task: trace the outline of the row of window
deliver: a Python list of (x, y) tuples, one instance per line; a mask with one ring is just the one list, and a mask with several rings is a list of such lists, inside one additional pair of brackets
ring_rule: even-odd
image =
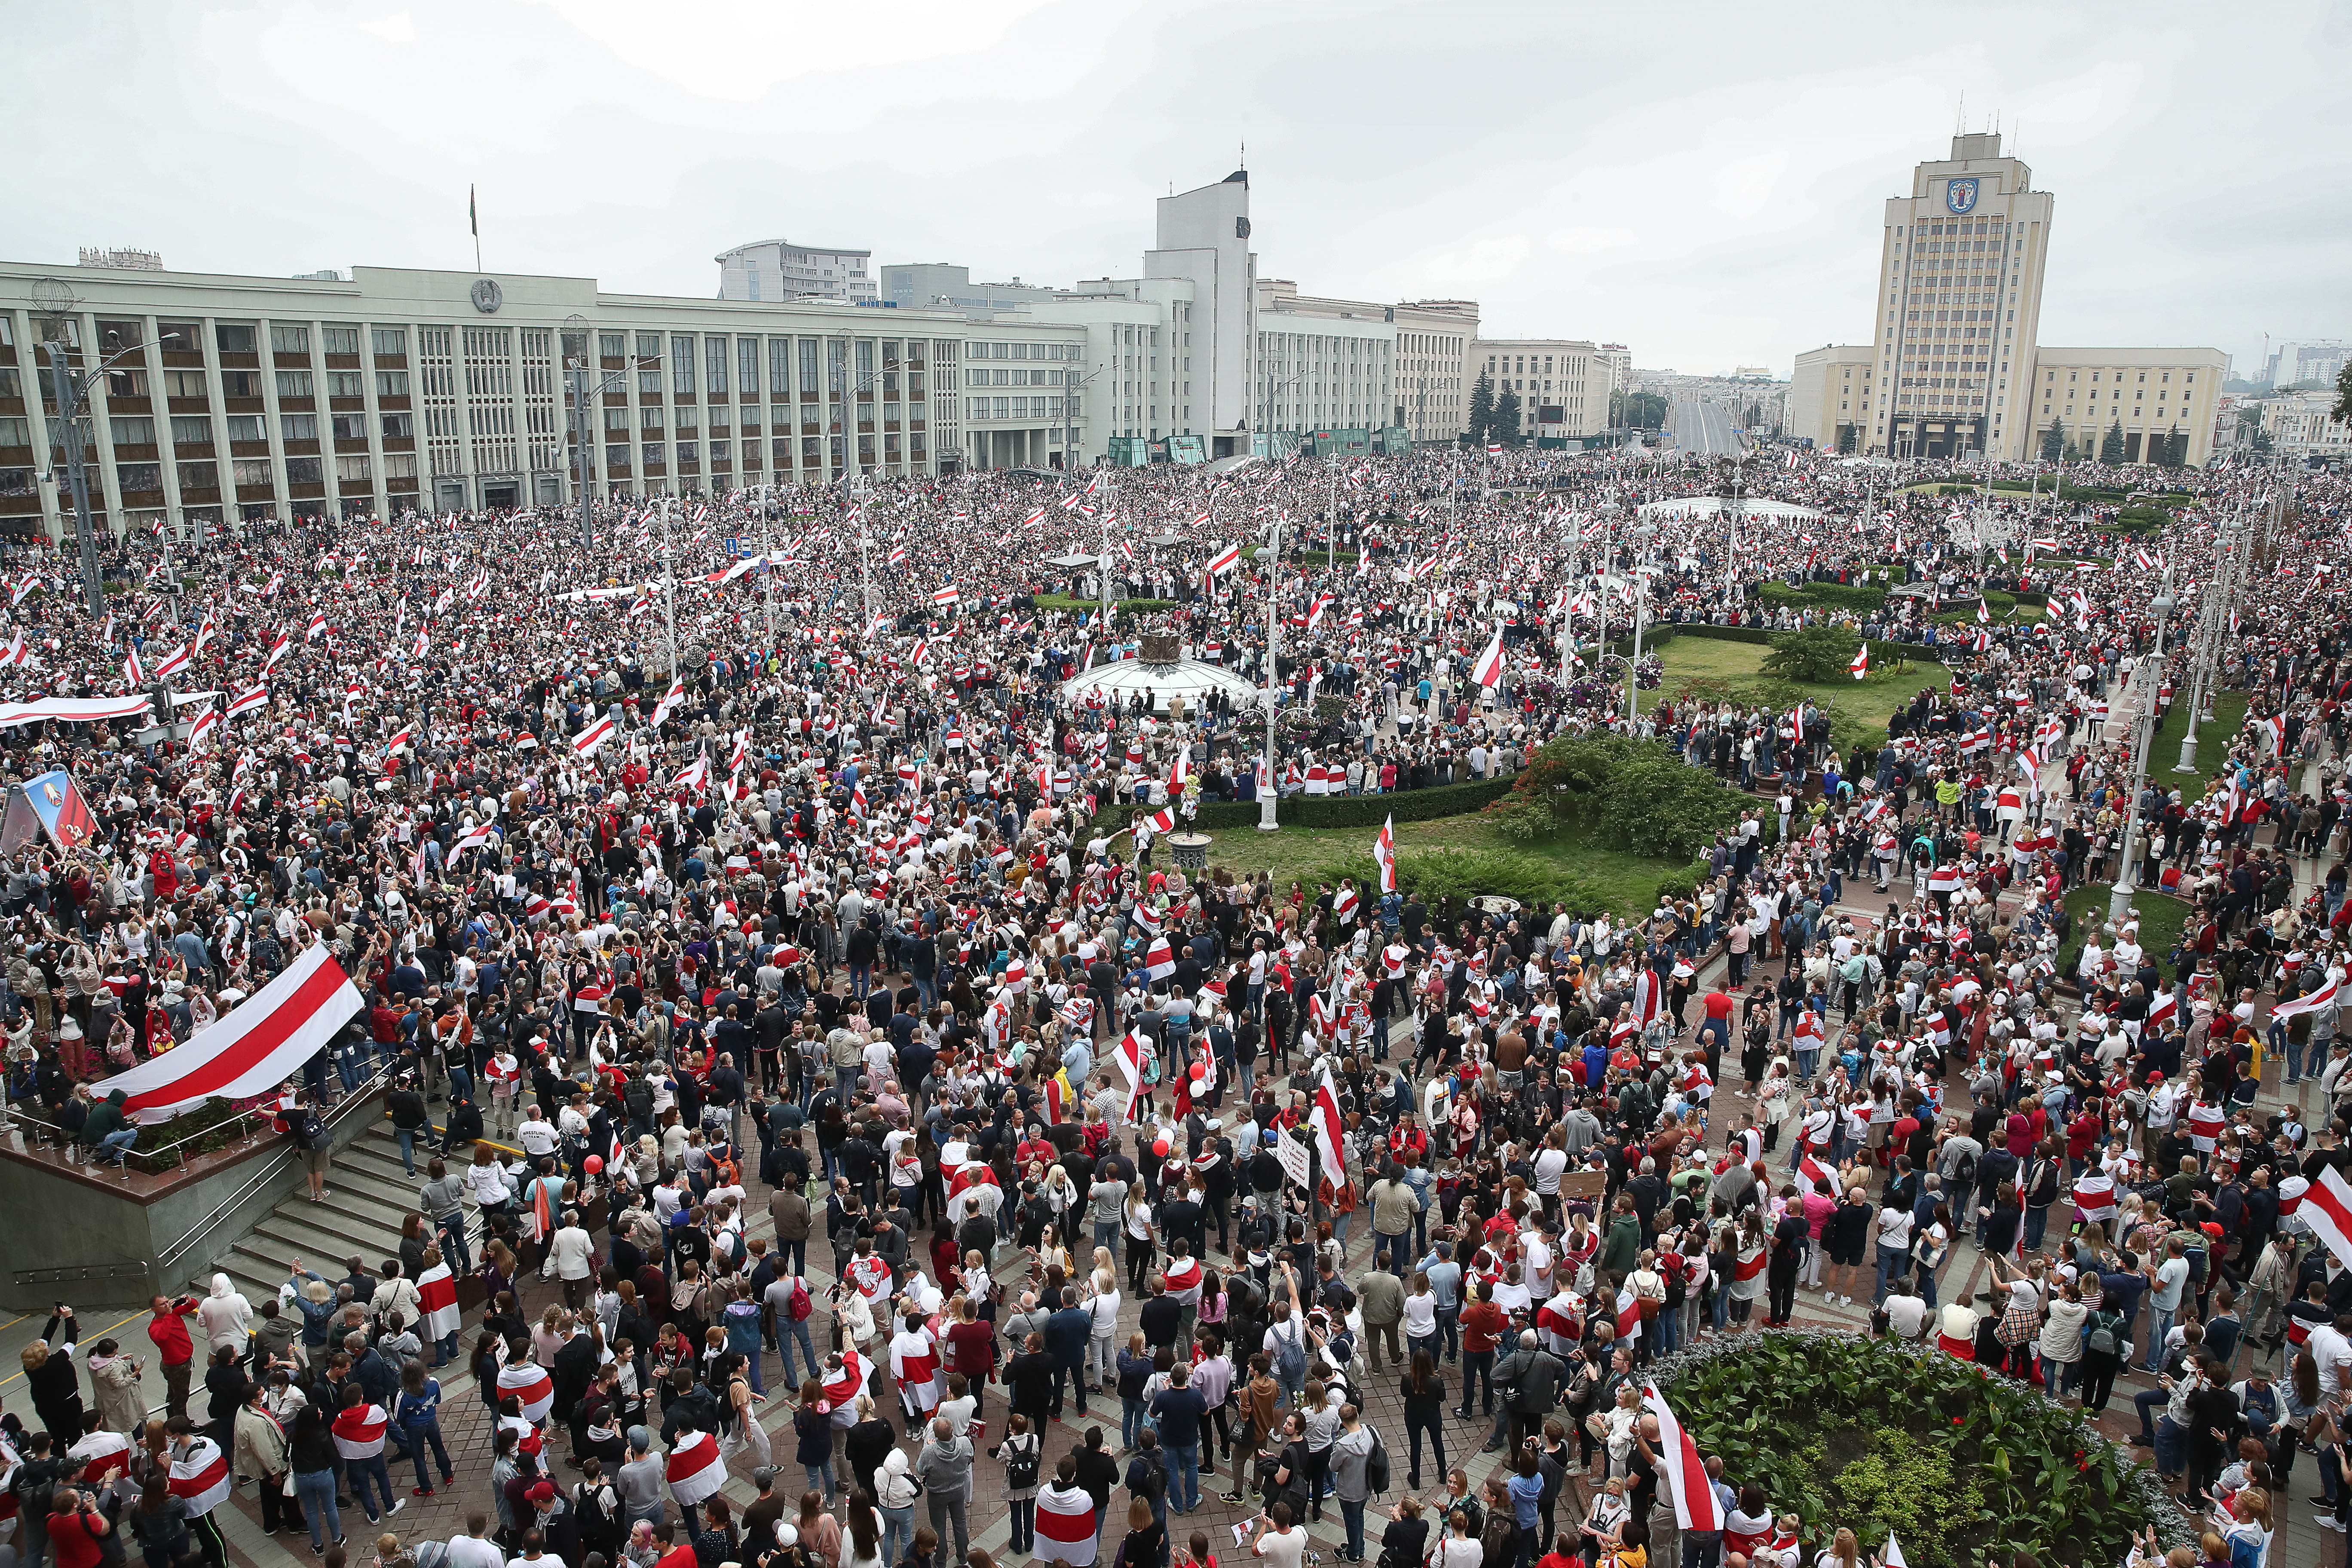
[[(114, 447), (144, 447), (157, 445), (158, 420), (143, 416), (112, 416), (108, 420), (109, 433)], [(174, 447), (209, 447), (214, 441), (213, 422), (207, 416), (171, 416), (166, 422)], [(228, 442), (259, 442), (267, 439), (265, 417), (257, 415), (229, 415), (222, 420)], [(289, 413), (279, 415), (280, 434), (287, 442), (319, 440), (322, 426), (319, 415)], [(327, 416), (323, 427), (331, 437), (339, 440), (363, 439), (368, 437), (368, 418), (364, 414), (352, 413)], [(34, 444), (31, 420), (18, 416), (0, 416), (0, 447), (23, 447)], [(378, 416), (383, 434), (386, 438), (405, 438), (414, 436), (413, 415), (402, 410)], [(91, 432), (86, 418), (80, 422), (86, 446)]]

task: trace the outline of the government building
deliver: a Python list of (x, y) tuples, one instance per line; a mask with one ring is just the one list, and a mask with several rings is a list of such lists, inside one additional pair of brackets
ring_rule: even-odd
[(1877, 456), (1947, 458), (1987, 453), (2002, 461), (2039, 456), (2049, 431), (2092, 452), (2120, 422), (2126, 462), (2153, 461), (2176, 439), (2185, 463), (2201, 467), (2209, 455), (2228, 356), (2212, 348), (2054, 348), (2040, 345), (2038, 331), (2053, 231), (2054, 196), (2033, 188), (2030, 167), (2002, 153), (1997, 132), (1955, 135), (1948, 158), (1916, 165), (1907, 194), (1885, 202), (1871, 342), (1811, 350), (1798, 355), (1790, 395), (1790, 434), (1825, 448)]

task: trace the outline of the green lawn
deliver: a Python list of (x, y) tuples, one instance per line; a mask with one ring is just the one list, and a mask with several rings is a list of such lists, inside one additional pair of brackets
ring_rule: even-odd
[(2178, 700), (2153, 740), (2148, 760), (2151, 777), (2169, 787), (2180, 789), (2186, 802), (2200, 799), (2242, 725), (2249, 703), (2244, 693), (2225, 691), (2215, 694), (2212, 722), (2199, 724), (2196, 757), (2200, 771), (2194, 775), (2175, 773), (2190, 709), (2185, 693)]
[[(1924, 687), (1948, 691), (1950, 674), (1943, 664), (1916, 660), (1895, 668), (1882, 668), (1862, 682), (1794, 683), (1814, 701), (1829, 705), (1869, 729), (1873, 744), (1884, 741), (1886, 720)], [(1677, 637), (1666, 644), (1660, 654), (1664, 675), (1663, 689), (1671, 689), (1681, 678), (1707, 678), (1737, 681), (1763, 679), (1762, 663), (1770, 651), (1768, 646), (1706, 637)], [(1654, 703), (1655, 692), (1645, 700), (1645, 705)], [(1874, 645), (1874, 662), (1880, 657)]]
[[(2163, 968), (2167, 956), (2179, 940), (2192, 908), (2187, 901), (2145, 888), (2134, 890), (2131, 906), (2140, 911), (2140, 942)], [(2081, 886), (2068, 894), (2064, 902), (2074, 921), (2074, 935), (2060, 956), (2061, 978), (2073, 979), (2085, 934), (2097, 929), (2106, 918), (2114, 886), (2109, 881)]]
[[(1508, 837), (1475, 813), (1459, 816), (1397, 825), (1394, 833), (1399, 856), (1446, 849), (1523, 856), (1551, 863), (1590, 882), (1616, 914), (1647, 915), (1654, 906), (1654, 894), (1661, 879), (1684, 868), (1673, 863), (1588, 843), (1571, 835), (1531, 846)], [(1277, 892), (1286, 892), (1291, 881), (1303, 882), (1312, 895), (1314, 868), (1351, 856), (1369, 856), (1377, 828), (1307, 829), (1288, 826), (1268, 835), (1253, 826), (1213, 831), (1210, 864), (1243, 873), (1270, 872)]]

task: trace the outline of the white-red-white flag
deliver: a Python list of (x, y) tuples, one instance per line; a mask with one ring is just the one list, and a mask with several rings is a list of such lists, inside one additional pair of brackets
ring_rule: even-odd
[(1678, 1529), (1684, 1531), (1720, 1531), (1724, 1522), (1717, 1498), (1696, 1445), (1654, 1384), (1643, 1385), (1643, 1407), (1656, 1419), (1660, 1431), (1659, 1448), (1675, 1508)]

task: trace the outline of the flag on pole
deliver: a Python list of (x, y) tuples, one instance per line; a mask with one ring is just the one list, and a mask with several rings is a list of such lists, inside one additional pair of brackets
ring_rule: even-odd
[(1342, 1119), (1334, 1084), (1330, 1072), (1327, 1068), (1320, 1077), (1309, 1111), (1310, 1123), (1326, 1177), (1337, 1187), (1346, 1181), (1346, 1165), (1341, 1152)]
[(1393, 819), (1391, 812), (1377, 836), (1372, 849), (1372, 857), (1380, 871), (1381, 890), (1384, 895), (1397, 890), (1393, 833)]
[(1473, 671), (1474, 681), (1483, 687), (1492, 688), (1500, 686), (1504, 669), (1502, 629), (1498, 624), (1492, 640), (1478, 660)]
[(1859, 648), (1850, 663), (1850, 672), (1855, 680), (1861, 680), (1866, 677), (1869, 658), (1869, 649), (1868, 645), (1865, 641)]
[(1709, 1476), (1694, 1443), (1654, 1384), (1645, 1384), (1643, 1393), (1643, 1407), (1656, 1419), (1660, 1431), (1660, 1449), (1679, 1528), (1683, 1531), (1718, 1531), (1724, 1527), (1721, 1510)]
[(2352, 1184), (2347, 1184), (2341, 1173), (2328, 1166), (2307, 1190), (2294, 1212), (2306, 1222), (2340, 1263), (2352, 1265)]
[(469, 183), (468, 206), (469, 223), (469, 231), (474, 237), (478, 238), (478, 222), (475, 186)]

